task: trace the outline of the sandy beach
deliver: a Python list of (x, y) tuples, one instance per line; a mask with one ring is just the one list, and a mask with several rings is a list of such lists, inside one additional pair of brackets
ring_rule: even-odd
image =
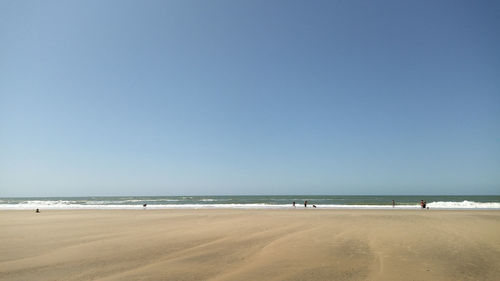
[(500, 211), (347, 210), (298, 209), (294, 210), (62, 210), (44, 211), (37, 214), (32, 211), (0, 211), (0, 280), (306, 280), (500, 280)]

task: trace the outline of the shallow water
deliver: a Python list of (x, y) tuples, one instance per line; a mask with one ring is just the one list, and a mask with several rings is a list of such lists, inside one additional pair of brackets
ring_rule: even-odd
[(396, 202), (395, 208), (406, 209), (420, 209), (420, 200), (426, 200), (428, 208), (437, 209), (500, 209), (500, 196), (377, 196), (357, 196), (285, 195), (278, 195), (276, 196), (133, 196), (101, 197), (34, 197), (12, 198), (0, 198), (0, 209), (34, 209), (38, 208), (49, 209), (138, 209), (143, 208), (143, 204), (147, 204), (147, 208), (160, 209), (234, 208), (239, 209), (277, 209), (292, 208), (292, 202), (296, 202), (296, 208), (304, 208), (303, 202), (308, 200), (308, 207), (327, 208), (374, 209), (385, 209), (392, 208), (392, 199)]

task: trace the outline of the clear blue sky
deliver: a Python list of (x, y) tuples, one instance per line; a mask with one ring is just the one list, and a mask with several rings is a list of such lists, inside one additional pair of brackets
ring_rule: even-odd
[(4, 1), (0, 3), (0, 196), (166, 195), (217, 194), (500, 194), (500, 1), (236, 1), (102, 1)]

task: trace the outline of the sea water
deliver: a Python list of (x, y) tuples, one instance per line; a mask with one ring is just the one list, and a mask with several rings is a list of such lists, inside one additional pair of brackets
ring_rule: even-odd
[(316, 206), (320, 209), (393, 209), (392, 200), (396, 202), (395, 209), (420, 209), (420, 200), (425, 200), (429, 209), (500, 209), (500, 196), (368, 196), (352, 196), (288, 195), (278, 195), (276, 196), (141, 196), (75, 197), (33, 197), (11, 198), (0, 198), (0, 210), (26, 210), (39, 208), (44, 209), (142, 209), (144, 204), (147, 204), (147, 209), (264, 209), (285, 209), (294, 208), (291, 202), (296, 202), (296, 208), (304, 208), (304, 201), (308, 201), (307, 209)]

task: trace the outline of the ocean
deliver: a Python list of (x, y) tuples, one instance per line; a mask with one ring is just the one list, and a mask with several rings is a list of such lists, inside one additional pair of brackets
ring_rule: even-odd
[(275, 196), (123, 196), (91, 197), (33, 197), (11, 198), (0, 198), (0, 210), (58, 209), (144, 209), (143, 204), (147, 204), (146, 209), (283, 209), (294, 208), (291, 202), (296, 202), (296, 208), (304, 208), (304, 201), (308, 201), (308, 208), (315, 206), (319, 209), (393, 209), (392, 200), (396, 202), (395, 209), (420, 209), (420, 200), (425, 200), (429, 209), (500, 209), (500, 196), (375, 196), (335, 196), (327, 195), (323, 196), (317, 195), (277, 195)]

